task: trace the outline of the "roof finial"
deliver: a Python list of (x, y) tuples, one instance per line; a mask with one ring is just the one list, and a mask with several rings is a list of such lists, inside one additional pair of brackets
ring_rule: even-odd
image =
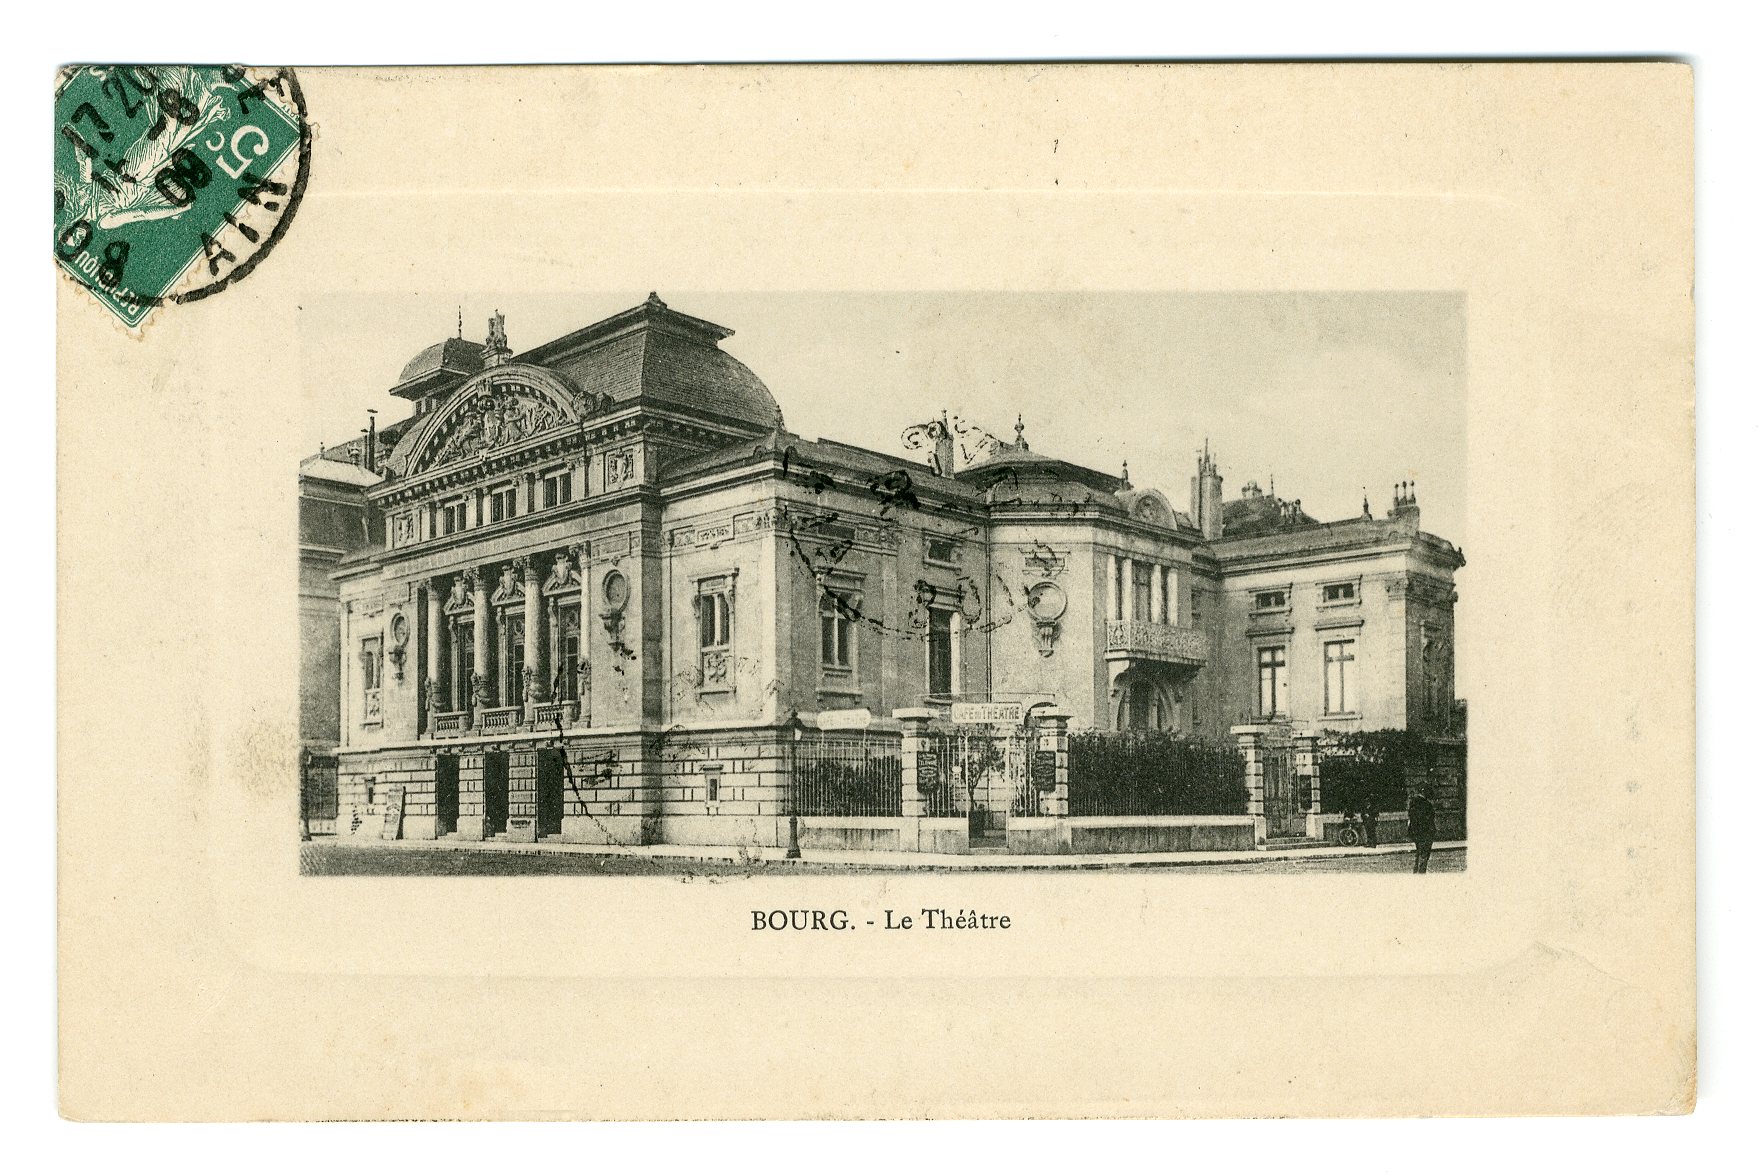
[(488, 332), (484, 350), (484, 361), (486, 366), (494, 366), (510, 358), (511, 352), (506, 333), (504, 315), (497, 309), (489, 320)]
[(463, 337), (464, 324), (461, 303), (458, 308), (457, 323), (457, 337), (461, 340)]
[(1122, 461), (1121, 481), (1122, 483), (1122, 488), (1126, 490), (1131, 488), (1127, 458)]
[(1022, 451), (1029, 451), (1029, 445), (1026, 441), (1024, 434), (1023, 418), (1023, 414), (1021, 413), (1016, 416), (1015, 437), (1016, 437), (1015, 444), (1018, 449)]

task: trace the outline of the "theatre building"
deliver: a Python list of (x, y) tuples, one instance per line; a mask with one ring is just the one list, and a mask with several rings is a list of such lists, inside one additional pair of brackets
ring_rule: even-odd
[[(519, 353), (496, 316), (484, 345), (450, 338), (414, 357), (389, 393), (410, 403), (408, 416), (307, 466), (314, 493), (359, 504), (362, 542), (331, 561), (340, 657), (335, 671), (339, 834), (379, 835), (388, 815), (400, 836), (773, 845), (787, 841), (800, 754), (851, 745), (850, 764), (895, 753), (982, 702), (1067, 729), (1171, 729), (1226, 739), (1242, 723), (1353, 730), (1419, 726), (1453, 713), (1453, 576), (1464, 560), (1455, 546), (1423, 531), (1413, 488), (1399, 487), (1390, 514), (1323, 523), (1252, 484), (1228, 501), (1216, 460), (1202, 456), (1181, 509), (1162, 492), (1040, 452), (1017, 422), (1006, 440), (942, 416), (909, 431), (895, 454), (793, 435), (763, 381), (722, 347), (731, 330), (673, 310), (653, 295), (637, 307)], [(916, 802), (914, 768), (904, 780), (903, 812)]]

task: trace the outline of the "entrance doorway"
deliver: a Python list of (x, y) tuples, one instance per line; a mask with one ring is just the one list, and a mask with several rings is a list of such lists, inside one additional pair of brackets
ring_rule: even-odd
[(456, 755), (437, 755), (435, 765), (435, 836), (454, 835), (457, 831), (459, 805), (458, 770), (458, 760)]
[(537, 836), (559, 836), (562, 830), (564, 807), (564, 777), (563, 752), (556, 750), (538, 751), (537, 772)]
[(484, 755), (484, 836), (495, 836), (506, 833), (509, 801), (509, 754), (505, 752), (491, 752)]

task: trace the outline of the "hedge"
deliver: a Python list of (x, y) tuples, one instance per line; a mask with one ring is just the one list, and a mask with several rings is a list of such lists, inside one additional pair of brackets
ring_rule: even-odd
[(1162, 732), (1080, 732), (1069, 737), (1069, 797), (1070, 815), (1244, 815), (1248, 807), (1244, 758), (1233, 743)]

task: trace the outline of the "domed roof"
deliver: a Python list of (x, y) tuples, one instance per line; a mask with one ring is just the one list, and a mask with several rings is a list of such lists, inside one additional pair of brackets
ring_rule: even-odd
[(425, 348), (406, 364), (392, 393), (410, 399), (417, 399), (442, 387), (480, 372), (484, 366), (482, 345), (454, 337)]
[(540, 365), (565, 377), (586, 396), (620, 404), (641, 403), (698, 413), (766, 432), (774, 427), (780, 411), (774, 396), (760, 378), (736, 358), (719, 348), (719, 342), (733, 333), (730, 329), (670, 309), (654, 294), (642, 304), (516, 356), (517, 361)]

